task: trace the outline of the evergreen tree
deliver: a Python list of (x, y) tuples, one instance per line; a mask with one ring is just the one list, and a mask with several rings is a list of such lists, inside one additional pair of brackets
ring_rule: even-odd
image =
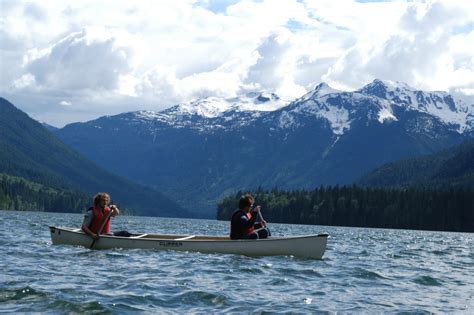
[[(362, 188), (354, 185), (349, 187), (330, 186), (326, 187), (322, 186), (312, 191), (297, 190), (293, 191), (285, 191), (274, 189), (267, 191), (260, 188), (254, 193), (257, 203), (263, 206), (265, 218), (272, 222), (306, 224), (330, 225), (414, 229), (440, 230), (474, 232), (474, 190), (469, 188), (441, 190), (423, 188), (417, 189), (413, 187), (396, 189), (392, 188)], [(221, 200), (217, 209), (217, 218), (221, 220), (229, 220), (230, 216), (237, 206), (242, 192)]]

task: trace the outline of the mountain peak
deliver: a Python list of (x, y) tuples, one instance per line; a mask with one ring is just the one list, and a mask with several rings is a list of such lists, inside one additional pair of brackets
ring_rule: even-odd
[[(271, 101), (276, 101), (280, 100), (279, 96), (274, 93), (262, 92), (257, 92), (253, 91), (255, 92), (249, 92), (245, 94), (245, 98), (251, 99), (255, 99), (255, 103), (265, 103)], [(237, 100), (241, 99), (242, 98), (236, 97), (237, 98), (233, 98)]]
[(330, 87), (329, 86), (326, 82), (322, 82), (317, 85), (316, 86), (314, 89), (315, 90), (326, 87)]
[(466, 130), (472, 130), (472, 123), (468, 117), (474, 113), (474, 106), (469, 106), (460, 100), (456, 100), (446, 92), (434, 92), (418, 90), (409, 86), (408, 84), (396, 81), (374, 79), (376, 80), (354, 92), (377, 97), (389, 102), (394, 105), (410, 110), (414, 110), (426, 113), (435, 117), (447, 125), (452, 125), (458, 132), (462, 133)]
[(325, 82), (322, 82), (316, 86), (313, 90), (313, 95), (322, 96), (328, 94), (342, 92), (339, 90), (335, 89), (331, 87)]
[(398, 81), (386, 80), (375, 79), (371, 82), (355, 92), (372, 95), (379, 97), (386, 98), (388, 92), (399, 91), (399, 90), (406, 91), (415, 91), (415, 89), (404, 83)]
[(198, 99), (190, 102), (177, 105), (166, 111), (172, 111), (176, 113), (187, 115), (195, 115), (208, 118), (217, 117), (228, 111), (272, 111), (280, 108), (288, 104), (290, 102), (282, 99), (274, 93), (262, 92), (253, 91), (239, 96), (229, 98), (207, 97), (202, 99)]
[(314, 87), (314, 89), (310, 91), (300, 98), (297, 100), (301, 101), (305, 101), (311, 99), (317, 98), (330, 94), (335, 93), (339, 93), (342, 91), (333, 88), (329, 86), (326, 82), (322, 82), (320, 83)]
[(364, 94), (368, 94), (383, 98), (386, 98), (388, 92), (393, 84), (387, 84), (383, 81), (379, 79), (375, 79), (370, 83), (366, 85), (358, 91)]

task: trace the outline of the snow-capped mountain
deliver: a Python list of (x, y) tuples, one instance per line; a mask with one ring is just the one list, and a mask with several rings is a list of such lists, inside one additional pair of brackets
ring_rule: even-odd
[(268, 93), (251, 92), (239, 97), (225, 99), (214, 97), (209, 97), (177, 105), (160, 112), (150, 111), (140, 111), (133, 114), (137, 120), (161, 122), (175, 128), (189, 127), (203, 132), (221, 129), (239, 127), (243, 125), (248, 125), (256, 119), (263, 116), (267, 113), (281, 110), (278, 128), (298, 128), (299, 124), (298, 116), (312, 116), (326, 120), (335, 135), (342, 135), (345, 131), (349, 130), (354, 117), (359, 117), (360, 111), (366, 111), (368, 120), (376, 120), (381, 123), (399, 120), (394, 113), (399, 109), (424, 113), (438, 120), (449, 128), (460, 133), (472, 132), (474, 128), (474, 105), (469, 105), (459, 99), (455, 99), (446, 92), (426, 92), (414, 89), (403, 83), (386, 80), (374, 80), (373, 82), (354, 92), (344, 92), (332, 88), (325, 83), (321, 83), (308, 93), (292, 102), (280, 99), (276, 94)]
[(391, 106), (399, 106), (411, 110), (423, 112), (438, 118), (445, 124), (450, 125), (460, 133), (471, 131), (474, 127), (474, 104), (469, 105), (460, 99), (454, 99), (451, 95), (446, 92), (425, 92), (420, 90), (416, 90), (403, 83), (386, 80), (385, 81), (376, 80), (357, 91), (362, 94), (371, 95), (388, 100)]
[(250, 92), (242, 96), (227, 99), (214, 97), (208, 97), (177, 105), (165, 110), (159, 112), (151, 111), (141, 111), (133, 113), (139, 121), (140, 120), (160, 122), (175, 128), (180, 128), (187, 127), (202, 131), (208, 131), (223, 128), (226, 123), (232, 121), (235, 125), (248, 124), (256, 118), (260, 117), (260, 113), (273, 111), (283, 107), (290, 101), (281, 99), (275, 93), (255, 92)]
[(189, 128), (203, 132), (212, 132), (216, 130), (239, 128), (249, 125), (259, 118), (263, 118), (267, 121), (272, 118), (274, 113), (278, 113), (279, 117), (277, 124), (273, 126), (282, 129), (292, 129), (297, 128), (302, 124), (299, 118), (311, 116), (326, 121), (334, 134), (340, 136), (350, 129), (354, 119), (360, 119), (361, 113), (365, 113), (369, 121), (375, 120), (381, 123), (398, 120), (397, 111), (413, 111), (426, 114), (444, 124), (448, 128), (461, 134), (474, 132), (474, 105), (469, 105), (459, 99), (455, 100), (452, 96), (445, 92), (426, 92), (414, 89), (403, 83), (391, 81), (374, 80), (373, 82), (354, 92), (344, 92), (332, 88), (325, 83), (318, 84), (315, 89), (292, 102), (281, 99), (274, 93), (251, 92), (239, 97), (227, 98), (208, 97), (177, 105), (162, 111), (141, 111), (117, 115), (124, 121), (133, 121), (137, 123), (155, 124), (156, 129), (160, 123), (173, 128)]
[(391, 161), (435, 152), (474, 136), (474, 105), (468, 105), (443, 92), (417, 91), (402, 83), (376, 80), (360, 89), (352, 92), (337, 91), (322, 83), (303, 96), (291, 102), (282, 100), (274, 94), (252, 93), (230, 99), (211, 97), (178, 105), (159, 112), (142, 111), (104, 117), (85, 123), (70, 124), (56, 133), (67, 143), (110, 170), (168, 193), (185, 207), (200, 210), (207, 215), (215, 209), (216, 200), (239, 189), (252, 189), (256, 187), (311, 188), (323, 184), (348, 184), (374, 168)]
[(319, 84), (314, 88), (314, 89), (306, 94), (302, 97), (298, 99), (299, 102), (307, 100), (311, 98), (321, 97), (330, 94), (341, 93), (342, 91), (330, 87), (327, 83), (323, 82)]
[(318, 118), (323, 118), (329, 123), (335, 135), (341, 135), (350, 128), (353, 121), (361, 118), (361, 113), (366, 112), (368, 120), (376, 120), (380, 123), (399, 120), (395, 112), (402, 110), (407, 111), (414, 111), (426, 114), (438, 120), (449, 128), (460, 133), (473, 132), (474, 126), (474, 105), (468, 105), (462, 100), (456, 100), (446, 92), (426, 92), (415, 90), (403, 83), (388, 81), (374, 80), (373, 82), (354, 92), (342, 92), (333, 89), (323, 82), (306, 95), (290, 104), (282, 115), (280, 128), (293, 128), (298, 122), (295, 116), (302, 115), (313, 115)]
[(249, 92), (243, 96), (225, 99), (221, 99), (216, 97), (208, 97), (203, 99), (199, 99), (188, 103), (177, 105), (166, 111), (170, 114), (181, 115), (195, 115), (210, 118), (214, 118), (219, 116), (226, 112), (233, 111), (255, 111), (260, 112), (273, 111), (282, 107), (288, 104), (288, 101), (280, 99), (275, 93), (253, 92)]

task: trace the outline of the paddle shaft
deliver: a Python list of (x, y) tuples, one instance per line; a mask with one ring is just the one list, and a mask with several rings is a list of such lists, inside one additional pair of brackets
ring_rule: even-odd
[(97, 234), (97, 239), (94, 239), (90, 246), (90, 248), (93, 248), (94, 245), (97, 240), (100, 236), (100, 235), (106, 224), (110, 218), (112, 214), (113, 210), (111, 208), (110, 210), (102, 224)]

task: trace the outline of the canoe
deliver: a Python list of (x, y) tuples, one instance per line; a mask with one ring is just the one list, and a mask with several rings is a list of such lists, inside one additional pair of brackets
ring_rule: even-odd
[[(123, 237), (107, 235), (102, 235), (93, 245), (93, 249), (130, 248), (168, 250), (211, 253), (236, 254), (250, 256), (277, 256), (281, 255), (288, 256), (305, 257), (317, 259), (321, 259), (325, 251), (327, 242), (328, 234), (322, 233), (323, 234), (283, 237), (273, 236), (267, 239), (251, 240), (232, 240), (227, 236), (172, 235), (154, 234), (134, 234), (130, 237)], [(53, 244), (57, 245), (61, 244), (90, 247), (93, 240), (80, 229), (60, 227), (49, 227)]]

